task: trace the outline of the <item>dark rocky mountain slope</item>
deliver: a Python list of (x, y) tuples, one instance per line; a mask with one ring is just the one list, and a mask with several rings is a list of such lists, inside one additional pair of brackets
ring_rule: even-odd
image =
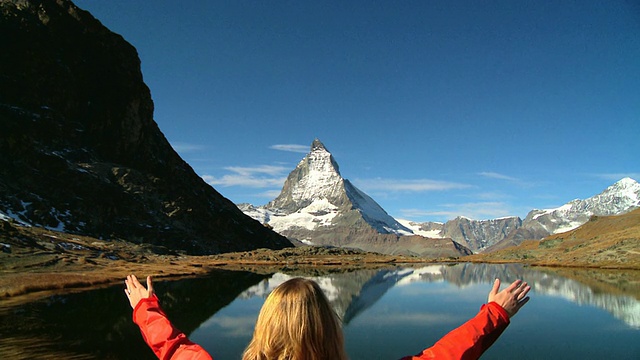
[(232, 203), (207, 184), (173, 150), (153, 119), (153, 104), (150, 91), (143, 81), (139, 58), (134, 47), (70, 1), (2, 0), (0, 4), (0, 154), (0, 218), (11, 219), (26, 224), (107, 239), (120, 238), (139, 243), (149, 243), (196, 254), (248, 250), (262, 247), (279, 248), (291, 246), (288, 240), (245, 215)]

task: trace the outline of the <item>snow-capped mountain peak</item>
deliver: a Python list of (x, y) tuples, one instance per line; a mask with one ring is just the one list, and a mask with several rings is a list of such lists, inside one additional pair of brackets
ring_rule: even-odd
[(625, 177), (607, 188), (603, 193), (610, 193), (617, 194), (621, 197), (629, 199), (631, 202), (635, 202), (638, 205), (640, 205), (640, 183), (633, 179), (628, 177)]
[(366, 233), (371, 231), (380, 234), (413, 235), (412, 231), (401, 224), (392, 217), (374, 200), (340, 175), (339, 167), (332, 155), (320, 140), (315, 139), (311, 145), (310, 151), (297, 165), (287, 178), (280, 194), (272, 201), (262, 207), (241, 206), (244, 212), (255, 219), (268, 223), (276, 231), (309, 243), (318, 243), (317, 231), (345, 232), (345, 238), (353, 237), (355, 233)]
[(556, 208), (541, 210), (532, 210), (525, 220), (525, 224), (535, 220), (542, 224), (550, 233), (558, 233), (571, 230), (585, 223), (592, 215), (605, 216), (621, 214), (640, 207), (640, 183), (633, 179), (626, 177), (606, 188), (601, 194), (582, 200), (576, 199)]
[(289, 175), (279, 196), (268, 204), (267, 203), (266, 208), (273, 209), (279, 209), (287, 213), (291, 213), (307, 206), (316, 200), (324, 198), (334, 205), (338, 206), (342, 205), (337, 200), (342, 194), (344, 183), (339, 171), (339, 166), (325, 146), (316, 138), (312, 144), (310, 152), (301, 160), (293, 171)]

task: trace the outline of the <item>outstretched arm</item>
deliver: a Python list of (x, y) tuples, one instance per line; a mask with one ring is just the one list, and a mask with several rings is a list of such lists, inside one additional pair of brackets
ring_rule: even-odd
[(478, 359), (498, 338), (510, 323), (510, 319), (530, 299), (526, 296), (531, 287), (519, 279), (505, 289), (499, 292), (500, 282), (497, 278), (488, 296), (489, 303), (482, 306), (480, 312), (474, 317), (461, 326), (448, 333), (431, 347), (426, 349), (421, 353), (411, 357), (406, 357), (401, 360), (451, 359)]
[(138, 280), (135, 275), (128, 275), (125, 281), (126, 287), (125, 292), (133, 309), (133, 320), (140, 328), (143, 337), (145, 341), (159, 359), (187, 359), (212, 360), (211, 356), (200, 346), (190, 341), (185, 334), (173, 326), (161, 308), (154, 292), (151, 277), (147, 277), (147, 289)]
[(507, 288), (499, 292), (500, 284), (500, 280), (496, 279), (488, 297), (488, 303), (495, 302), (508, 312), (510, 318), (514, 316), (530, 299), (527, 295), (531, 288), (527, 283), (520, 280), (516, 280)]

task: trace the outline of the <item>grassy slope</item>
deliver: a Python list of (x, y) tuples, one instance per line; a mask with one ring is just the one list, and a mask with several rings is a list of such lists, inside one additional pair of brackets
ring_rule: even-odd
[(576, 229), (563, 233), (552, 235), (540, 241), (525, 241), (521, 245), (486, 254), (478, 254), (469, 256), (461, 259), (476, 262), (484, 261), (491, 262), (521, 262), (539, 265), (589, 267), (640, 269), (640, 209), (625, 214), (616, 216), (600, 217), (592, 217), (589, 222)]

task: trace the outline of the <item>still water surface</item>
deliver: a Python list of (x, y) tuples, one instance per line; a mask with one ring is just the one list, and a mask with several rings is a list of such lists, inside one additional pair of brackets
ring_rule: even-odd
[[(484, 354), (483, 359), (640, 359), (640, 302), (637, 298), (637, 289), (629, 289), (623, 275), (618, 288), (588, 285), (542, 270), (514, 265), (457, 264), (381, 270), (366, 270), (312, 277), (321, 285), (343, 321), (347, 350), (351, 359), (394, 359), (419, 352), (474, 315), (485, 300), (496, 276), (503, 281), (503, 286), (518, 278), (523, 278), (532, 285), (531, 300), (513, 319), (512, 323), (494, 345)], [(1, 308), (2, 322), (0, 329), (0, 359), (49, 357), (123, 359), (151, 359), (155, 358), (143, 343), (137, 327), (129, 320), (131, 312), (121, 286), (74, 294), (55, 296), (19, 307)], [(209, 277), (157, 283), (156, 290), (167, 313), (177, 327), (189, 334), (190, 339), (202, 345), (217, 359), (239, 359), (252, 334), (255, 321), (265, 298), (273, 288), (292, 276), (279, 273), (267, 276), (241, 272), (218, 271)], [(616, 277), (617, 273), (598, 274), (590, 270), (588, 276)]]

